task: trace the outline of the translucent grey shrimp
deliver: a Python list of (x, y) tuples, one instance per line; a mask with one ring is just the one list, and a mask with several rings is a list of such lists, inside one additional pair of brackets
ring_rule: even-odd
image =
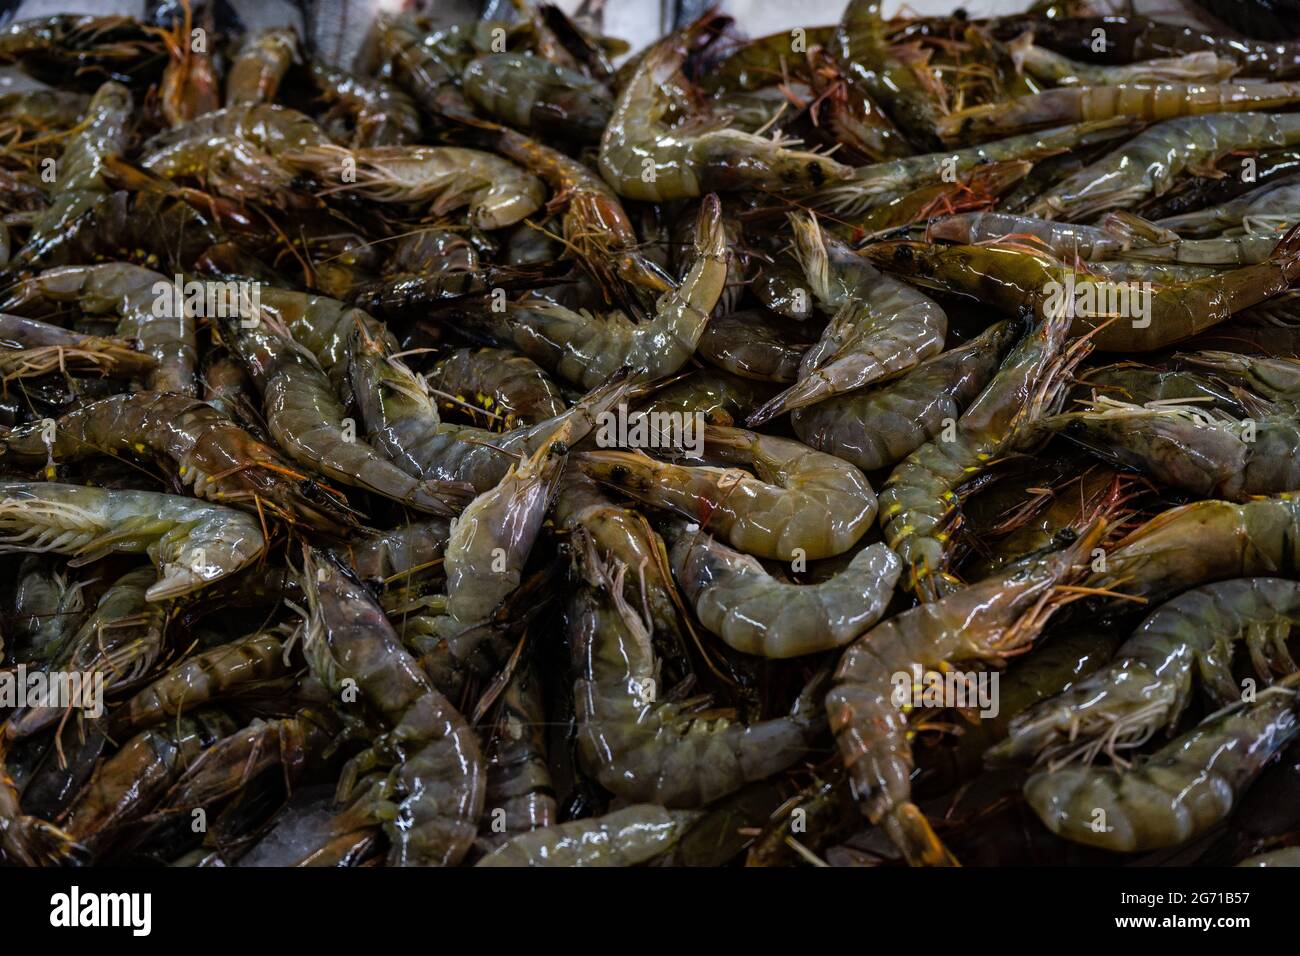
[(330, 107), (322, 121), (326, 129), (340, 142), (355, 148), (405, 145), (417, 141), (421, 135), (420, 115), (416, 105), (407, 94), (382, 78), (355, 75), (312, 58), (309, 64), (309, 73), (319, 96)]
[(200, 498), (335, 533), (354, 521), (346, 502), (289, 465), (276, 451), (260, 442), (205, 403), (170, 393), (134, 392), (87, 403), (56, 419), (51, 437), (41, 422), (15, 428), (0, 437), (0, 459), (37, 467), (50, 461), (71, 463), (95, 455), (145, 457), (166, 462), (173, 474)]
[(955, 421), (966, 407), (984, 390), (1020, 333), (1020, 324), (1009, 320), (998, 322), (970, 341), (926, 360), (898, 378), (863, 391), (838, 396), (794, 412), (790, 420), (797, 436), (811, 447), (847, 460), (866, 472), (893, 465), (940, 434), (946, 421)]
[(1300, 360), (1282, 357), (1252, 356), (1229, 352), (1207, 350), (1176, 356), (1182, 363), (1245, 383), (1249, 388), (1274, 402), (1294, 408), (1300, 405)]
[(1101, 397), (1084, 410), (1065, 413), (1044, 421), (1043, 427), (1062, 432), (1106, 461), (1145, 472), (1163, 484), (1205, 497), (1244, 501), (1262, 495), (1280, 494), (1300, 488), (1300, 419), (1289, 415), (1273, 415), (1239, 420), (1223, 412), (1210, 412), (1201, 407), (1161, 402), (1138, 405)]
[(913, 709), (910, 696), (898, 697), (900, 675), (912, 685), (920, 671), (936, 671), (961, 661), (983, 664), (997, 663), (1034, 640), (1059, 599), (1059, 587), (1070, 584), (1103, 530), (1096, 524), (1069, 547), (1051, 555), (1030, 557), (967, 587), (883, 621), (857, 639), (843, 654), (826, 700), (827, 713), (843, 761), (851, 776), (858, 805), (873, 823), (880, 824), (913, 865), (954, 863), (911, 798), (912, 752), (907, 721)]
[(604, 84), (538, 56), (518, 53), (497, 53), (477, 58), (469, 63), (461, 76), (464, 93), (479, 108), (521, 130), (534, 132), (540, 136), (557, 137), (583, 142), (597, 142), (612, 114), (613, 102)]
[(1274, 228), (1284, 228), (1300, 219), (1300, 184), (1294, 174), (1271, 179), (1253, 190), (1219, 205), (1163, 218), (1155, 221), (1155, 225), (1187, 237), (1200, 238), (1220, 233), (1230, 229), (1245, 228), (1252, 232)]
[(1296, 691), (1279, 687), (1262, 691), (1255, 703), (1241, 704), (1212, 717), (1127, 771), (1106, 767), (1070, 767), (1035, 774), (1025, 783), (1025, 799), (1051, 831), (1071, 841), (1121, 852), (1134, 852), (1178, 845), (1203, 834), (1226, 817), (1265, 765), (1295, 736), (1300, 725), (1296, 717)]
[(1155, 125), (1111, 153), (1041, 194), (1025, 212), (1045, 218), (1083, 219), (1108, 209), (1129, 207), (1148, 196), (1160, 196), (1172, 186), (1175, 177), (1188, 166), (1208, 166), (1224, 154), (1236, 150), (1292, 145), (1300, 141), (1300, 116), (1246, 112), (1242, 113), (1220, 113), (1175, 119)]
[(441, 422), (436, 403), (419, 377), (380, 343), (360, 338), (353, 350), (352, 374), (359, 405), (371, 444), (384, 458), (421, 481), (462, 482), (481, 492), (488, 492), (502, 479), (517, 456), (534, 454), (562, 424), (570, 429), (568, 441), (577, 442), (594, 427), (598, 418), (626, 397), (627, 387), (620, 376), (597, 388), (570, 409), (532, 426), (518, 426), (505, 433)]
[(638, 405), (638, 410), (652, 415), (656, 412), (676, 412), (691, 415), (702, 413), (709, 424), (732, 425), (743, 419), (775, 390), (775, 386), (744, 378), (717, 369), (700, 369), (658, 390)]
[(817, 204), (848, 217), (856, 216), (899, 195), (943, 180), (944, 174), (960, 176), (983, 164), (1010, 160), (1041, 159), (1080, 149), (1086, 146), (1125, 136), (1133, 131), (1137, 124), (1131, 120), (1117, 119), (1070, 125), (1036, 133), (1024, 134), (950, 152), (934, 152), (856, 168), (852, 181), (841, 184), (833, 184), (821, 190), (816, 197)]
[(574, 689), (578, 755), (581, 766), (603, 786), (629, 801), (654, 802), (670, 808), (690, 808), (702, 805), (788, 767), (807, 751), (821, 717), (811, 705), (811, 688), (805, 690), (790, 715), (745, 726), (725, 719), (697, 720), (658, 692), (659, 668), (648, 625), (624, 597), (625, 565), (605, 563), (595, 552), (593, 544), (580, 533), (574, 539), (575, 573), (580, 577), (568, 605), (567, 628), (576, 675)]
[(82, 334), (40, 321), (14, 315), (0, 314), (0, 378), (6, 381), (38, 377), (59, 370), (97, 372), (105, 376), (140, 377), (148, 375), (156, 366), (156, 359), (138, 350), (131, 341)]
[(1198, 51), (1180, 56), (1139, 60), (1128, 64), (1099, 64), (1079, 62), (1040, 46), (1029, 44), (1014, 54), (1026, 71), (1037, 78), (1057, 86), (1095, 85), (1141, 82), (1194, 81), (1216, 82), (1228, 79), (1239, 69), (1236, 61), (1207, 50)]
[(752, 428), (790, 410), (801, 408), (902, 373), (942, 350), (947, 330), (947, 316), (938, 304), (911, 286), (884, 275), (833, 237), (826, 236), (812, 216), (792, 215), (796, 251), (819, 305), (835, 314), (818, 342), (803, 355), (796, 384), (765, 404), (747, 420)]
[(1227, 580), (1186, 591), (1154, 610), (1118, 649), (1113, 662), (1061, 694), (1040, 703), (1013, 721), (1007, 739), (992, 749), (989, 757), (1002, 760), (1040, 759), (1057, 765), (1080, 756), (1086, 763), (1101, 752), (1109, 754), (1142, 746), (1161, 729), (1172, 732), (1191, 700), (1195, 671), (1209, 697), (1221, 707), (1241, 699), (1242, 690), (1232, 669), (1234, 644), (1244, 642), (1256, 673), (1263, 682), (1297, 671), (1285, 644), (1292, 627), (1300, 622), (1300, 583), (1277, 578), (1253, 577)]
[(1033, 217), (994, 212), (972, 212), (948, 216), (927, 225), (927, 238), (971, 244), (1015, 238), (1018, 242), (1029, 236), (1040, 242), (1055, 255), (1071, 261), (1075, 258), (1088, 260), (1112, 257), (1130, 248), (1131, 240), (1100, 227), (1058, 222)]
[(899, 554), (907, 571), (904, 584), (922, 600), (934, 600), (961, 584), (947, 571), (951, 553), (951, 535), (960, 514), (959, 488), (987, 468), (987, 463), (1011, 450), (1030, 447), (1043, 439), (1038, 423), (1057, 409), (1067, 396), (1067, 381), (1074, 366), (1088, 354), (1086, 339), (1066, 349), (1072, 319), (1065, 313), (1044, 319), (1009, 354), (1000, 369), (980, 395), (953, 424), (950, 435), (941, 432), (939, 438), (919, 447), (893, 470), (881, 493), (881, 519), (886, 540)]
[(518, 834), (554, 827), (558, 820), (558, 810), (550, 769), (547, 763), (547, 727), (540, 677), (526, 661), (516, 671), (502, 692), (493, 717), (491, 739), (485, 754), (487, 760), (486, 817), (479, 839), (495, 846)]
[(703, 624), (737, 651), (778, 659), (814, 653), (845, 645), (879, 620), (889, 603), (902, 568), (901, 560), (883, 543), (861, 549), (845, 569), (823, 583), (804, 585), (784, 583), (769, 575), (758, 560), (721, 543), (696, 528), (674, 521), (668, 536), (675, 578)]
[(9, 291), (3, 307), (10, 308), (41, 301), (72, 302), (89, 314), (116, 313), (120, 318), (115, 333), (118, 338), (138, 341), (143, 352), (157, 362), (144, 377), (146, 388), (194, 397), (197, 393), (196, 373), (197, 361), (196, 322), (188, 306), (176, 310), (173, 280), (147, 269), (126, 263), (110, 263), (98, 265), (76, 265), (48, 269), (15, 284)]
[(54, 483), (0, 481), (0, 551), (50, 552), (72, 556), (71, 566), (78, 567), (112, 553), (147, 553), (161, 574), (148, 590), (147, 599), (156, 602), (174, 598), (196, 591), (249, 565), (261, 555), (266, 545), (258, 521), (243, 512), (179, 496), (137, 491), (124, 491)]
[(492, 153), (458, 147), (406, 145), (369, 147), (350, 150), (343, 147), (324, 145), (282, 154), (279, 159), (293, 169), (311, 173), (335, 191), (354, 193), (377, 202), (404, 204), (429, 204), (429, 211), (437, 217), (468, 205), (471, 225), (490, 231), (514, 224), (537, 212), (546, 197), (541, 180), (505, 159)]
[(749, 379), (779, 383), (793, 382), (809, 344), (783, 319), (777, 320), (762, 310), (744, 310), (713, 315), (706, 327), (697, 346), (697, 355), (727, 372)]
[(76, 632), (85, 613), (85, 600), (82, 586), (68, 582), (48, 555), (33, 554), (24, 556), (19, 564), (12, 594), (12, 605), (7, 608), (9, 625), (8, 661), (18, 663), (47, 662), (70, 635)]
[(232, 107), (274, 102), (281, 82), (298, 57), (296, 32), (287, 28), (269, 28), (247, 35), (231, 62), (226, 78), (225, 107)]
[(184, 711), (194, 710), (208, 702), (242, 686), (280, 676), (286, 672), (284, 639), (277, 633), (262, 631), (193, 655), (175, 665), (116, 709), (111, 717), (116, 731), (134, 730), (178, 716)]
[(29, 268), (48, 261), (67, 239), (74, 222), (88, 212), (109, 188), (104, 176), (106, 158), (120, 156), (126, 149), (129, 123), (132, 115), (132, 98), (128, 88), (111, 81), (101, 86), (87, 108), (85, 125), (68, 142), (55, 165), (55, 186), (50, 205), (36, 217), (26, 243), (13, 259), (11, 266), (15, 268)]
[(876, 497), (865, 477), (855, 466), (794, 441), (734, 428), (707, 426), (705, 433), (705, 456), (754, 469), (758, 478), (738, 467), (688, 466), (659, 462), (639, 451), (588, 451), (577, 456), (577, 464), (585, 473), (650, 505), (671, 509), (727, 541), (730, 545), (755, 556), (787, 561), (801, 557), (811, 560), (838, 555), (849, 549), (868, 530), (876, 514)]
[(513, 347), (567, 380), (592, 389), (622, 367), (631, 365), (638, 379), (655, 379), (677, 372), (691, 358), (725, 283), (728, 256), (717, 197), (709, 197), (702, 205), (696, 236), (694, 265), (678, 287), (662, 295), (656, 306), (654, 319), (633, 324), (622, 312), (600, 317), (554, 305), (524, 303), (510, 306), (503, 317), (491, 319), (493, 336), (499, 345)]
[(498, 417), (504, 431), (519, 425), (532, 425), (564, 413), (566, 407), (558, 388), (543, 369), (527, 357), (507, 350), (483, 348), (479, 349), (458, 349), (442, 360), (426, 375), (426, 381), (431, 389), (479, 407)]
[(269, 430), (276, 442), (290, 458), (344, 484), (356, 486), (434, 514), (452, 515), (468, 496), (468, 489), (461, 485), (420, 480), (402, 471), (359, 439), (350, 435), (344, 410), (329, 379), (311, 354), (284, 331), (273, 331), (269, 319), (252, 328), (240, 328), (238, 322), (228, 323), (223, 332), (229, 346), (241, 356), (263, 394)]
[[(350, 681), (391, 729), (373, 743), (370, 751), (355, 759), (354, 766), (385, 764), (391, 767), (361, 798), (389, 837), (388, 863), (401, 866), (455, 865), (471, 847), (484, 806), (485, 785), (483, 759), (473, 730), (431, 683), (400, 642), (389, 621), (364, 588), (324, 554), (305, 550), (303, 576), (310, 615), (303, 646), (313, 673), (333, 692), (341, 692)], [(352, 774), (344, 773), (345, 791)]]
[(571, 821), (519, 835), (479, 861), (475, 866), (492, 867), (624, 867), (642, 864), (667, 851), (679, 840), (688, 826), (702, 815), (697, 811), (669, 810), (654, 804), (636, 804), (599, 817)]
[(852, 169), (822, 155), (788, 149), (778, 141), (726, 128), (685, 129), (669, 127), (663, 120), (669, 104), (661, 91), (685, 60), (687, 47), (679, 36), (670, 36), (649, 50), (641, 59), (633, 76), (621, 91), (600, 144), (600, 169), (607, 182), (623, 197), (653, 201), (699, 197), (718, 190), (757, 189), (776, 191), (808, 191), (851, 177)]
[(379, 533), (350, 541), (349, 549), (354, 569), (363, 581), (387, 582), (399, 578), (409, 584), (420, 578), (441, 573), (441, 561), (450, 532), (449, 521), (443, 518), (435, 518), (424, 521), (409, 522), (394, 530)]
[(1135, 247), (1122, 253), (1123, 257), (1145, 261), (1206, 265), (1225, 267), (1259, 264), (1268, 260), (1283, 237), (1283, 233), (1263, 233), (1237, 236), (1223, 236), (1205, 239), (1186, 239), (1179, 241)]

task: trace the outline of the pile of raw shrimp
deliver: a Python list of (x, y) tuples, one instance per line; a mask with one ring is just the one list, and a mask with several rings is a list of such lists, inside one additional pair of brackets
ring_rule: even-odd
[(852, 0), (840, 23), (749, 40), (713, 11), (633, 54), (585, 18), (520, 1), (513, 19), (437, 26), (410, 15), (381, 17), (352, 71), (319, 62), (291, 30), (243, 31), (206, 7), (166, 4), (142, 20), (72, 15), (9, 24), (0, 34), (0, 62), (22, 80), (0, 96), (0, 552), (0, 861), (15, 865), (683, 865), (1300, 864), (1300, 771), (1293, 627), (1300, 619), (1300, 309), (1300, 41), (1243, 38), (1202, 20), (1097, 19), (1076, 3), (1044, 4), (1016, 18), (884, 20), (873, 0)]

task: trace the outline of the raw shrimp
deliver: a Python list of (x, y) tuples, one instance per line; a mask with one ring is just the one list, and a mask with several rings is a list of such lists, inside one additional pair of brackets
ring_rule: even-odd
[(1182, 363), (1208, 370), (1218, 375), (1244, 381), (1251, 389), (1278, 404), (1293, 408), (1300, 406), (1300, 360), (1241, 355), (1236, 353), (1209, 350), (1177, 356)]
[(1170, 216), (1156, 220), (1154, 225), (1191, 238), (1201, 238), (1221, 233), (1227, 229), (1246, 228), (1252, 232), (1268, 230), (1274, 227), (1286, 229), (1300, 219), (1300, 182), (1294, 173), (1266, 181), (1257, 188), (1223, 203), (1194, 211)]
[(1255, 577), (1228, 580), (1188, 590), (1153, 611), (1118, 650), (1112, 663), (1059, 695), (1042, 702), (1012, 722), (1008, 738), (990, 751), (990, 758), (1005, 760), (1043, 759), (1058, 764), (1080, 757), (1087, 763), (1101, 751), (1109, 754), (1142, 746), (1162, 728), (1171, 733), (1191, 700), (1195, 670), (1209, 697), (1221, 707), (1241, 699), (1242, 690), (1232, 670), (1234, 644), (1244, 641), (1258, 677), (1264, 682), (1296, 670), (1285, 643), (1292, 627), (1300, 621), (1300, 583), (1277, 578)]
[(660, 462), (639, 451), (591, 451), (576, 456), (579, 467), (589, 475), (650, 505), (671, 509), (715, 534), (734, 547), (758, 557), (789, 561), (799, 558), (814, 560), (840, 554), (851, 548), (870, 526), (876, 515), (876, 496), (862, 473), (853, 465), (790, 440), (727, 427), (706, 426), (705, 453), (723, 461), (752, 467), (759, 477), (737, 467), (692, 467)]
[(505, 315), (489, 317), (493, 336), (501, 346), (511, 346), (567, 380), (591, 389), (622, 367), (631, 366), (638, 379), (655, 379), (677, 372), (692, 356), (709, 317), (723, 289), (728, 259), (717, 198), (712, 196), (702, 203), (695, 244), (696, 262), (678, 287), (659, 298), (653, 320), (633, 324), (622, 312), (601, 316), (570, 310), (559, 305), (528, 302), (510, 305)]
[(0, 437), (0, 458), (36, 467), (49, 461), (72, 462), (94, 455), (143, 455), (167, 461), (176, 477), (199, 497), (259, 514), (265, 511), (284, 521), (301, 523), (315, 529), (336, 534), (355, 521), (342, 498), (290, 466), (276, 451), (260, 442), (205, 403), (174, 394), (141, 392), (116, 395), (81, 406), (56, 420), (50, 436), (42, 423), (20, 426)]
[(139, 342), (144, 353), (157, 363), (145, 376), (145, 385), (151, 390), (173, 392), (191, 397), (197, 396), (196, 372), (197, 352), (195, 319), (187, 303), (179, 311), (174, 307), (178, 294), (172, 280), (156, 272), (126, 263), (111, 263), (99, 265), (68, 266), (45, 270), (34, 276), (20, 281), (10, 288), (3, 307), (10, 308), (43, 302), (72, 302), (89, 314), (116, 313), (120, 320), (116, 329), (116, 337)]
[(356, 573), (366, 582), (386, 582), (399, 577), (409, 582), (418, 576), (426, 576), (439, 569), (450, 531), (449, 523), (446, 519), (436, 518), (418, 522), (409, 522), (392, 531), (383, 532), (351, 542), (349, 550)]
[(942, 350), (947, 330), (947, 315), (933, 300), (906, 284), (882, 274), (840, 242), (824, 234), (813, 217), (795, 215), (791, 217), (797, 253), (819, 305), (835, 314), (818, 342), (802, 356), (797, 383), (767, 403), (747, 419), (753, 428), (779, 415), (902, 373)]
[(484, 409), (498, 419), (503, 431), (520, 425), (532, 425), (562, 414), (566, 407), (558, 388), (543, 369), (527, 357), (507, 350), (484, 348), (480, 349), (458, 349), (440, 361), (425, 378), (432, 392)]
[(801, 361), (811, 343), (801, 340), (798, 331), (792, 332), (790, 323), (759, 310), (743, 310), (714, 315), (706, 326), (697, 347), (699, 357), (728, 372), (749, 379), (779, 383), (795, 382)]
[(182, 497), (150, 492), (112, 490), (67, 484), (0, 481), (0, 551), (49, 552), (74, 556), (70, 564), (76, 568), (112, 553), (147, 553), (161, 574), (146, 594), (149, 601), (163, 601), (194, 592), (249, 565), (262, 554), (266, 544), (257, 521), (243, 512)]
[(1300, 98), (1300, 83), (1227, 82), (1218, 84), (1134, 82), (1100, 86), (1076, 86), (1054, 89), (1005, 102), (984, 104), (947, 114), (939, 123), (940, 134), (946, 142), (980, 140), (1006, 136), (1060, 123), (1092, 121), (1122, 116), (1153, 122), (1210, 114), (1222, 115), (1235, 111), (1281, 109), (1294, 105)]
[(473, 842), (484, 805), (485, 784), (483, 759), (473, 730), (438, 691), (403, 648), (391, 624), (366, 590), (326, 555), (306, 549), (303, 576), (310, 614), (303, 648), (313, 672), (333, 693), (353, 685), (392, 729), (374, 741), (371, 750), (355, 760), (358, 766), (377, 760), (392, 767), (360, 800), (375, 804), (375, 816), (390, 840), (388, 863), (401, 866), (454, 865), (465, 855)]
[(126, 340), (81, 334), (36, 320), (0, 313), (0, 376), (6, 381), (38, 377), (60, 369), (72, 371), (93, 371), (108, 376), (146, 376), (156, 367), (156, 359), (135, 349), (132, 343)]
[(623, 867), (641, 864), (670, 849), (681, 837), (690, 824), (702, 816), (700, 812), (687, 810), (668, 810), (653, 804), (636, 804), (600, 817), (571, 821), (517, 836), (478, 862), (475, 866), (542, 867)]
[(1047, 251), (1067, 262), (1077, 259), (1088, 260), (1112, 257), (1130, 248), (1132, 241), (1102, 227), (1055, 222), (1032, 217), (993, 212), (976, 212), (949, 216), (929, 224), (926, 238), (966, 244), (979, 244), (1013, 238), (1022, 242), (1027, 238), (1043, 245)]
[(732, 425), (745, 417), (775, 390), (775, 386), (744, 378), (720, 370), (703, 369), (690, 373), (671, 384), (656, 391), (638, 406), (638, 410), (650, 415), (656, 412), (675, 412), (692, 416), (696, 413), (703, 414), (709, 424)]
[(1233, 58), (1219, 56), (1208, 49), (1180, 56), (1141, 60), (1124, 65), (1101, 65), (1076, 61), (1039, 46), (1031, 44), (1019, 51), (1017, 56), (1025, 71), (1037, 78), (1057, 86), (1094, 86), (1131, 83), (1151, 83), (1184, 81), (1223, 82), (1240, 69)]
[(372, 446), (387, 460), (415, 478), (426, 481), (466, 483), (478, 492), (488, 492), (498, 484), (517, 455), (530, 455), (549, 441), (549, 436), (563, 424), (570, 430), (567, 442), (574, 443), (582, 439), (595, 426), (597, 419), (627, 397), (626, 376), (616, 375), (568, 410), (532, 426), (519, 426), (504, 434), (440, 421), (436, 404), (421, 381), (408, 367), (378, 343), (361, 338), (353, 349), (352, 375), (362, 417)]
[(1106, 461), (1150, 474), (1162, 484), (1190, 492), (1201, 498), (1214, 497), (1243, 502), (1258, 496), (1287, 492), (1300, 488), (1300, 419), (1287, 415), (1268, 415), (1255, 419), (1238, 420), (1223, 412), (1209, 413), (1202, 407), (1164, 402), (1137, 405), (1102, 397), (1083, 410), (1059, 415), (1042, 423), (1046, 429), (1059, 430)]
[(816, 196), (818, 203), (846, 216), (856, 216), (899, 195), (943, 180), (945, 176), (962, 176), (980, 165), (1013, 160), (1038, 160), (1082, 149), (1093, 144), (1125, 136), (1138, 127), (1134, 121), (1117, 118), (1113, 120), (1077, 124), (1013, 137), (946, 153), (935, 152), (859, 167), (855, 170), (852, 181), (823, 188)]
[(0, 737), (0, 858), (25, 866), (52, 866), (75, 862), (84, 857), (85, 849), (77, 844), (73, 836), (51, 823), (37, 817), (24, 814), (21, 809), (19, 788), (4, 764), (9, 739)]
[(464, 93), (475, 105), (512, 126), (538, 135), (594, 143), (600, 140), (613, 109), (612, 99), (604, 84), (537, 56), (515, 53), (500, 53), (476, 58), (465, 68), (462, 78)]
[(621, 92), (600, 144), (600, 169), (607, 182), (623, 197), (657, 202), (698, 197), (714, 191), (744, 189), (810, 191), (850, 177), (853, 170), (825, 156), (786, 148), (779, 142), (728, 128), (668, 127), (663, 120), (669, 104), (661, 91), (681, 66), (688, 50), (679, 37), (668, 37), (643, 55), (634, 75)]
[(354, 148), (404, 145), (416, 141), (421, 135), (420, 115), (415, 103), (403, 92), (383, 79), (349, 73), (313, 59), (309, 65), (310, 76), (320, 98), (330, 105), (323, 122), (326, 129), (340, 141)]
[(270, 28), (248, 35), (233, 59), (226, 76), (225, 107), (237, 107), (273, 102), (284, 77), (298, 57), (296, 32), (286, 28)]
[(677, 520), (668, 534), (673, 572), (702, 623), (736, 650), (769, 658), (789, 658), (844, 646), (881, 618), (891, 598), (903, 564), (885, 544), (873, 544), (859, 551), (843, 571), (819, 585), (786, 584), (770, 576), (759, 561), (719, 542), (695, 528)]
[(495, 139), (494, 148), (542, 179), (551, 187), (555, 197), (551, 206), (564, 202), (563, 237), (579, 264), (590, 272), (603, 289), (611, 289), (615, 276), (634, 286), (658, 293), (668, 293), (674, 285), (661, 268), (638, 247), (639, 241), (635, 230), (616, 193), (598, 176), (581, 163), (560, 152), (510, 130), (502, 129)]
[(572, 542), (577, 586), (569, 601), (567, 624), (575, 676), (574, 692), (578, 755), (582, 768), (605, 787), (626, 800), (652, 802), (673, 808), (698, 807), (788, 767), (807, 751), (822, 718), (811, 705), (812, 693), (822, 682), (818, 679), (801, 695), (790, 715), (745, 726), (725, 719), (698, 720), (656, 691), (659, 669), (648, 625), (624, 597), (625, 565), (604, 563), (585, 534), (577, 532)]
[(1268, 262), (1208, 276), (1164, 283), (1147, 272), (1142, 279), (1151, 283), (1149, 288), (1128, 277), (1111, 279), (1069, 268), (1050, 256), (1011, 247), (980, 245), (941, 246), (902, 241), (877, 243), (862, 253), (883, 268), (904, 275), (923, 286), (970, 297), (1014, 315), (1028, 307), (1041, 316), (1059, 307), (1075, 315), (1074, 335), (1092, 332), (1091, 341), (1101, 351), (1151, 351), (1199, 333), (1289, 288), (1300, 273), (1300, 230), (1293, 230), (1279, 242)]
[(490, 231), (517, 223), (538, 210), (546, 197), (543, 182), (508, 160), (491, 153), (451, 146), (377, 146), (351, 150), (337, 146), (322, 145), (281, 154), (279, 159), (291, 168), (309, 173), (324, 182), (339, 184), (328, 188), (333, 192), (350, 192), (378, 202), (405, 204), (429, 204), (430, 212), (437, 217), (468, 205), (471, 225)]
[(1071, 767), (1036, 774), (1025, 783), (1025, 799), (1051, 831), (1071, 841), (1122, 852), (1150, 850), (1180, 844), (1203, 834), (1225, 819), (1261, 770), (1295, 736), (1300, 725), (1296, 717), (1296, 690), (1279, 686), (1262, 691), (1257, 700), (1212, 717), (1131, 769)]
[(1168, 191), (1177, 175), (1190, 166), (1208, 166), (1228, 151), (1300, 144), (1300, 117), (1290, 114), (1241, 113), (1220, 113), (1169, 120), (1148, 129), (1123, 146), (1041, 194), (1026, 211), (1029, 215), (1078, 221), (1108, 209), (1129, 207), (1150, 196), (1158, 196)]
[(56, 570), (51, 556), (33, 554), (24, 556), (19, 565), (12, 595), (12, 605), (6, 608), (9, 629), (8, 660), (18, 663), (48, 663), (67, 638), (77, 630), (85, 613), (85, 600), (81, 584), (72, 584)]
[(961, 585), (949, 571), (953, 534), (960, 521), (959, 489), (1005, 453), (1028, 448), (1042, 441), (1041, 421), (1064, 402), (1071, 369), (1089, 353), (1085, 340), (1065, 349), (1072, 321), (1065, 312), (1042, 320), (1010, 353), (996, 375), (947, 432), (916, 449), (893, 470), (881, 494), (881, 518), (886, 541), (900, 555), (907, 571), (905, 585), (924, 601), (934, 600)]
[(551, 774), (547, 761), (547, 726), (540, 678), (532, 666), (526, 663), (516, 671), (502, 692), (494, 717), (491, 742), (487, 749), (486, 821), (479, 839), (495, 846), (520, 833), (553, 827), (557, 824), (558, 811)]
[(259, 632), (197, 654), (180, 662), (113, 711), (112, 720), (116, 732), (135, 730), (174, 718), (246, 685), (282, 676), (287, 670), (283, 637), (271, 632)]
[(790, 420), (797, 436), (812, 448), (840, 457), (867, 472), (891, 466), (939, 435), (946, 421), (956, 421), (962, 410), (982, 392), (1021, 333), (1021, 324), (1009, 320), (996, 323), (972, 340), (929, 359), (898, 378), (865, 391), (841, 395), (794, 412)]
[(69, 834), (94, 854), (102, 853), (123, 826), (144, 816), (165, 795), (167, 790), (208, 747), (237, 730), (231, 718), (218, 711), (205, 711), (140, 733), (125, 743), (119, 751), (105, 761), (71, 811), (66, 826)]
[(294, 460), (343, 483), (356, 486), (434, 514), (451, 515), (467, 497), (468, 489), (461, 485), (419, 480), (405, 473), (355, 437), (350, 439), (345, 409), (340, 404), (325, 372), (304, 347), (290, 338), (286, 330), (273, 331), (270, 318), (251, 328), (242, 328), (238, 322), (227, 323), (222, 334), (247, 365), (264, 396), (269, 430), (279, 446)]
[(910, 798), (913, 761), (907, 723), (912, 707), (909, 699), (898, 700), (897, 687), (902, 674), (910, 686), (919, 676), (916, 670), (940, 671), (957, 662), (997, 663), (1034, 640), (1061, 594), (1060, 587), (1070, 584), (1103, 531), (1099, 523), (1089, 528), (1077, 541), (1059, 553), (1028, 558), (966, 588), (893, 617), (875, 626), (845, 650), (826, 700), (827, 713), (844, 762), (849, 771), (860, 808), (873, 823), (881, 824), (912, 865), (954, 862)]

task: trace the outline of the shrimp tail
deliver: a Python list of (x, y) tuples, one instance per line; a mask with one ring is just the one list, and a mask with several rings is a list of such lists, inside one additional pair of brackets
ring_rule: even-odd
[(914, 866), (959, 866), (957, 859), (943, 844), (933, 830), (925, 816), (915, 804), (908, 802), (896, 808), (880, 823), (895, 844), (902, 849), (907, 861)]
[(4, 853), (24, 865), (31, 866), (62, 867), (81, 866), (87, 861), (89, 854), (85, 847), (60, 828), (44, 820), (30, 816), (21, 816), (0, 827), (0, 846)]

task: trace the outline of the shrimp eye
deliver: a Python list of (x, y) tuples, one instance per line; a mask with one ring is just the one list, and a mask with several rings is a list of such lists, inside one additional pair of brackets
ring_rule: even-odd
[(809, 181), (816, 186), (821, 186), (824, 181), (824, 173), (820, 165), (814, 161), (807, 162), (807, 170)]
[(894, 253), (894, 258), (900, 262), (910, 262), (914, 257), (914, 253), (912, 247), (904, 243), (896, 247)]
[(622, 482), (627, 481), (630, 477), (630, 472), (624, 465), (615, 465), (611, 470), (610, 475), (611, 479), (616, 482)]
[(1061, 548), (1067, 547), (1078, 540), (1078, 534), (1073, 528), (1065, 528), (1058, 531), (1054, 536), (1053, 540), (1056, 547)]
[(568, 445), (561, 441), (556, 441), (551, 448), (551, 455), (563, 456), (568, 454), (569, 450)]

